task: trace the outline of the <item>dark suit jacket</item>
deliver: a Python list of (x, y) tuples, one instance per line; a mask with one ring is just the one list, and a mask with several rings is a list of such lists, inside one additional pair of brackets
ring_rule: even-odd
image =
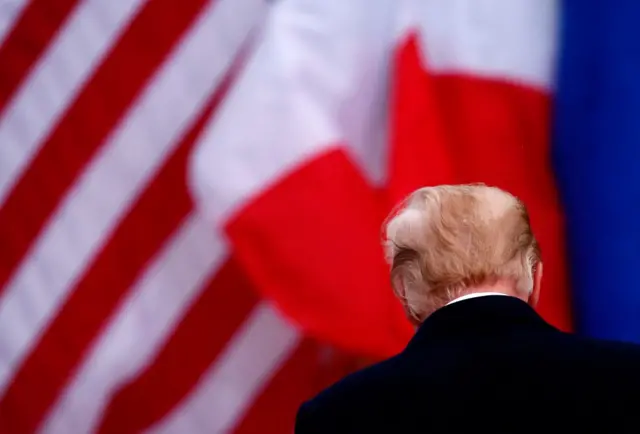
[(385, 433), (531, 432), (542, 433), (555, 432), (640, 433), (640, 348), (634, 345), (592, 340), (558, 331), (543, 320), (525, 303), (516, 298), (504, 296), (482, 296), (453, 303), (437, 311), (427, 319), (402, 353), (390, 359), (350, 375), (301, 406), (296, 421), (296, 434)]

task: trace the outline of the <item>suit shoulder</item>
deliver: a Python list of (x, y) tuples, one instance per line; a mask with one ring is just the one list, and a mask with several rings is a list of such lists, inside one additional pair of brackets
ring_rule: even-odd
[(634, 360), (640, 360), (640, 345), (634, 343), (601, 339), (586, 337), (577, 335), (563, 334), (566, 336), (586, 351), (592, 352), (596, 355), (600, 355), (608, 357), (620, 358)]
[(302, 404), (299, 409), (296, 418), (296, 433), (312, 433), (309, 427), (328, 429), (332, 426), (345, 424), (345, 418), (352, 418), (358, 414), (358, 407), (369, 408), (368, 402), (385, 396), (387, 388), (392, 387), (396, 384), (394, 377), (401, 362), (398, 356), (380, 362), (351, 374), (322, 391), (318, 395)]
[(311, 401), (307, 401), (300, 406), (296, 415), (295, 424), (295, 434), (312, 434), (315, 432), (320, 432), (323, 428), (318, 424), (322, 422), (322, 419), (316, 417), (314, 409), (314, 405)]
[(377, 363), (357, 371), (349, 375), (335, 383), (323, 391), (314, 398), (317, 402), (332, 401), (341, 397), (350, 398), (359, 395), (369, 395), (370, 390), (380, 390), (380, 387), (393, 382), (401, 363), (401, 358), (398, 356)]
[(561, 334), (559, 341), (555, 341), (551, 348), (555, 348), (555, 352), (561, 359), (570, 364), (567, 368), (576, 373), (581, 371), (595, 373), (611, 380), (618, 378), (622, 381), (631, 384), (640, 384), (640, 345), (631, 343), (599, 339), (570, 334)]

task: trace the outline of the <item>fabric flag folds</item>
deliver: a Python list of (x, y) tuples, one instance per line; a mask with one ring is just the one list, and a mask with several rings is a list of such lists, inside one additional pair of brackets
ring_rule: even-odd
[(140, 433), (195, 434), (203, 433), (264, 434), (291, 432), (298, 402), (352, 368), (353, 359), (303, 335), (256, 292), (220, 228), (211, 227), (198, 213), (186, 182), (189, 158), (204, 126), (213, 119), (235, 81), (270, 6), (264, 0), (117, 0), (16, 0), (0, 2), (0, 434)]
[(551, 322), (566, 330), (570, 326), (564, 269), (564, 252), (561, 215), (548, 162), (551, 77), (556, 45), (556, 3), (548, 0), (520, 0), (497, 7), (489, 0), (421, 1), (329, 1), (291, 0), (275, 4), (261, 44), (220, 113), (208, 128), (192, 160), (191, 185), (200, 207), (214, 226), (222, 226), (254, 285), (286, 314), (311, 334), (353, 351), (378, 356), (392, 355), (404, 345), (412, 332), (392, 296), (380, 245), (380, 227), (383, 217), (402, 196), (420, 186), (442, 183), (487, 182), (509, 190), (526, 200), (548, 264), (540, 310)]
[(389, 355), (399, 350), (412, 333), (388, 286), (379, 233), (384, 210), (380, 205), (380, 190), (385, 178), (385, 153), (386, 97), (392, 24), (387, 18), (393, 11), (393, 1), (378, 1), (373, 8), (369, 0), (345, 2), (341, 0), (322, 1), (295, 0), (275, 4), (260, 45), (219, 116), (210, 127), (194, 157), (193, 185), (200, 204), (216, 225), (224, 226), (242, 264), (257, 287), (286, 313), (314, 335), (354, 351), (376, 355)]

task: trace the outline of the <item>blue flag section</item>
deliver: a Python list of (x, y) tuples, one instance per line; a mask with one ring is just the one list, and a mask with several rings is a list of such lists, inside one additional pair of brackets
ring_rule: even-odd
[(593, 0), (564, 1), (560, 26), (560, 46), (555, 108), (553, 159), (561, 197), (565, 210), (572, 283), (572, 292), (577, 330), (590, 336), (640, 342), (640, 0), (616, 0), (608, 2)]

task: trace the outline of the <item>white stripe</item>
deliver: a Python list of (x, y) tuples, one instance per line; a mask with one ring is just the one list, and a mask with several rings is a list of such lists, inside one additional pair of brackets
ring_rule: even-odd
[(187, 398), (164, 419), (150, 429), (148, 433), (165, 434), (194, 434), (217, 433), (222, 434), (231, 432), (241, 420), (246, 411), (257, 396), (269, 382), (277, 370), (292, 354), (297, 347), (301, 338), (297, 331), (269, 306), (264, 304), (257, 307), (232, 339), (227, 349), (203, 376), (191, 395)]
[(0, 206), (5, 201), (14, 185), (38, 151), (44, 140), (53, 129), (114, 42), (146, 0), (126, 0), (114, 1), (91, 0), (80, 3), (78, 8), (73, 11), (68, 23), (57, 36), (46, 53), (41, 57), (28, 78), (6, 108), (6, 112), (0, 120), (0, 142), (2, 146), (0, 160)]
[(0, 44), (1, 46), (8, 34), (13, 28), (16, 22), (19, 18), (24, 8), (29, 4), (30, 0), (2, 0), (0, 3)]
[[(174, 149), (185, 129), (201, 111), (207, 99), (212, 93), (262, 10), (262, 2), (258, 0), (246, 0), (240, 4), (235, 0), (222, 0), (210, 3), (174, 54), (170, 57), (120, 126), (70, 190), (8, 285), (0, 307), (0, 330), (11, 330), (11, 333), (0, 333), (0, 394), (5, 390), (15, 370), (64, 302), (73, 286), (99, 251), (140, 193), (156, 173), (160, 165)], [(220, 37), (221, 28), (226, 30), (224, 37)]]
[(221, 238), (214, 235), (214, 231), (195, 215), (191, 215), (130, 292), (121, 309), (96, 344), (79, 372), (61, 395), (60, 401), (55, 404), (52, 413), (43, 425), (42, 433), (92, 433), (111, 395), (121, 386), (140, 373), (153, 359), (176, 324), (193, 301), (203, 290), (209, 275), (223, 263), (227, 256), (225, 244)]
[(514, 81), (547, 90), (552, 87), (552, 83), (557, 44), (559, 1), (551, 0), (404, 0), (403, 4), (406, 8), (401, 18), (404, 22), (399, 26), (402, 32), (415, 27), (419, 28), (424, 61), (430, 70), (441, 73), (464, 73)]

